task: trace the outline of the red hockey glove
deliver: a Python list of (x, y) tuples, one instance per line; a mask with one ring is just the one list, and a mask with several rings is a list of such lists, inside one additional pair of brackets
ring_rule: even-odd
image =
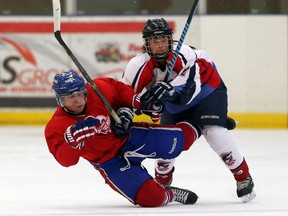
[(71, 147), (75, 149), (79, 149), (83, 148), (84, 144), (85, 144), (85, 140), (92, 136), (96, 134), (96, 126), (98, 126), (100, 125), (100, 121), (99, 120), (95, 118), (90, 116), (83, 120), (78, 121), (77, 123), (68, 127), (64, 135), (66, 141)]

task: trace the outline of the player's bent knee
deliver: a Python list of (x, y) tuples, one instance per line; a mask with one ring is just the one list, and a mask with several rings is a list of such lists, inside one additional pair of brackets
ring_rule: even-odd
[(228, 129), (220, 126), (212, 125), (208, 125), (210, 126), (204, 126), (203, 130), (203, 134), (206, 139), (208, 143), (220, 143), (224, 141), (222, 140), (226, 140), (229, 139), (231, 135), (229, 133)]
[(176, 125), (179, 126), (183, 132), (184, 133), (184, 137), (185, 141), (183, 150), (187, 150), (192, 146), (195, 141), (195, 140), (199, 138), (201, 134), (201, 132), (200, 128), (195, 127), (190, 124), (186, 122), (181, 122)]
[(170, 202), (170, 198), (166, 191), (164, 187), (159, 184), (152, 179), (148, 179), (140, 188), (137, 193), (136, 196), (135, 202), (139, 205), (143, 207), (156, 207), (160, 206), (165, 205), (169, 202)]

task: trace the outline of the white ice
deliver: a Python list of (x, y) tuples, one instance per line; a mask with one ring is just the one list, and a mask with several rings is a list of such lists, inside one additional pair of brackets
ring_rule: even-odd
[[(218, 216), (283, 216), (288, 214), (288, 130), (265, 130), (237, 129), (232, 132), (250, 167), (250, 171), (255, 183), (256, 198), (252, 202), (244, 204), (236, 195), (236, 187), (234, 179), (223, 163), (207, 144), (203, 138), (199, 139), (189, 151), (184, 153), (177, 159), (173, 185), (194, 190), (198, 195), (200, 200), (194, 205), (183, 205), (176, 203), (171, 203), (164, 207), (154, 208), (144, 208), (133, 205), (106, 185), (100, 175), (88, 162), (81, 160), (78, 165), (68, 168), (61, 167), (49, 152), (43, 134), (43, 127), (22, 127), (0, 126), (0, 216), (17, 215), (77, 216), (82, 215), (87, 216), (94, 215), (157, 216), (181, 215)], [(148, 159), (144, 163), (148, 170), (153, 174), (153, 161)]]

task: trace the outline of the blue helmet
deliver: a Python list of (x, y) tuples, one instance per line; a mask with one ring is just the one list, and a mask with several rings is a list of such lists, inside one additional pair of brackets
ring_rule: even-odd
[(77, 72), (73, 70), (69, 70), (69, 71), (61, 73), (62, 74), (56, 74), (53, 81), (52, 89), (54, 90), (58, 104), (61, 105), (61, 97), (70, 95), (76, 92), (80, 92), (86, 94), (87, 94), (87, 91), (85, 83), (84, 78), (80, 76)]
[(54, 78), (52, 88), (57, 96), (66, 96), (74, 93), (75, 92), (81, 92), (86, 88), (84, 79), (76, 72), (73, 70), (69, 70), (69, 71), (61, 73), (62, 74), (56, 74)]

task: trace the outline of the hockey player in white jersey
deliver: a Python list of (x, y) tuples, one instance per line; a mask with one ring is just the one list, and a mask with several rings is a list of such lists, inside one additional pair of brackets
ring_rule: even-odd
[[(202, 134), (213, 150), (221, 159), (233, 175), (236, 182), (236, 188), (237, 195), (243, 202), (247, 202), (253, 199), (256, 195), (253, 189), (254, 185), (246, 160), (240, 151), (228, 129), (234, 128), (233, 121), (227, 117), (228, 108), (227, 93), (227, 89), (217, 70), (216, 66), (206, 52), (185, 44), (182, 45), (171, 74), (167, 74), (168, 67), (177, 46), (177, 41), (173, 41), (173, 31), (164, 18), (159, 19), (149, 19), (146, 23), (142, 32), (142, 36), (144, 40), (143, 51), (129, 61), (127, 65), (122, 78), (122, 82), (132, 86), (137, 94), (147, 88), (145, 95), (146, 99), (154, 103), (165, 104), (166, 109), (161, 118), (161, 124), (175, 124), (184, 120), (194, 125), (200, 126)], [(175, 160), (157, 160), (155, 167), (155, 179), (160, 183), (164, 185), (170, 185), (173, 178)]]

